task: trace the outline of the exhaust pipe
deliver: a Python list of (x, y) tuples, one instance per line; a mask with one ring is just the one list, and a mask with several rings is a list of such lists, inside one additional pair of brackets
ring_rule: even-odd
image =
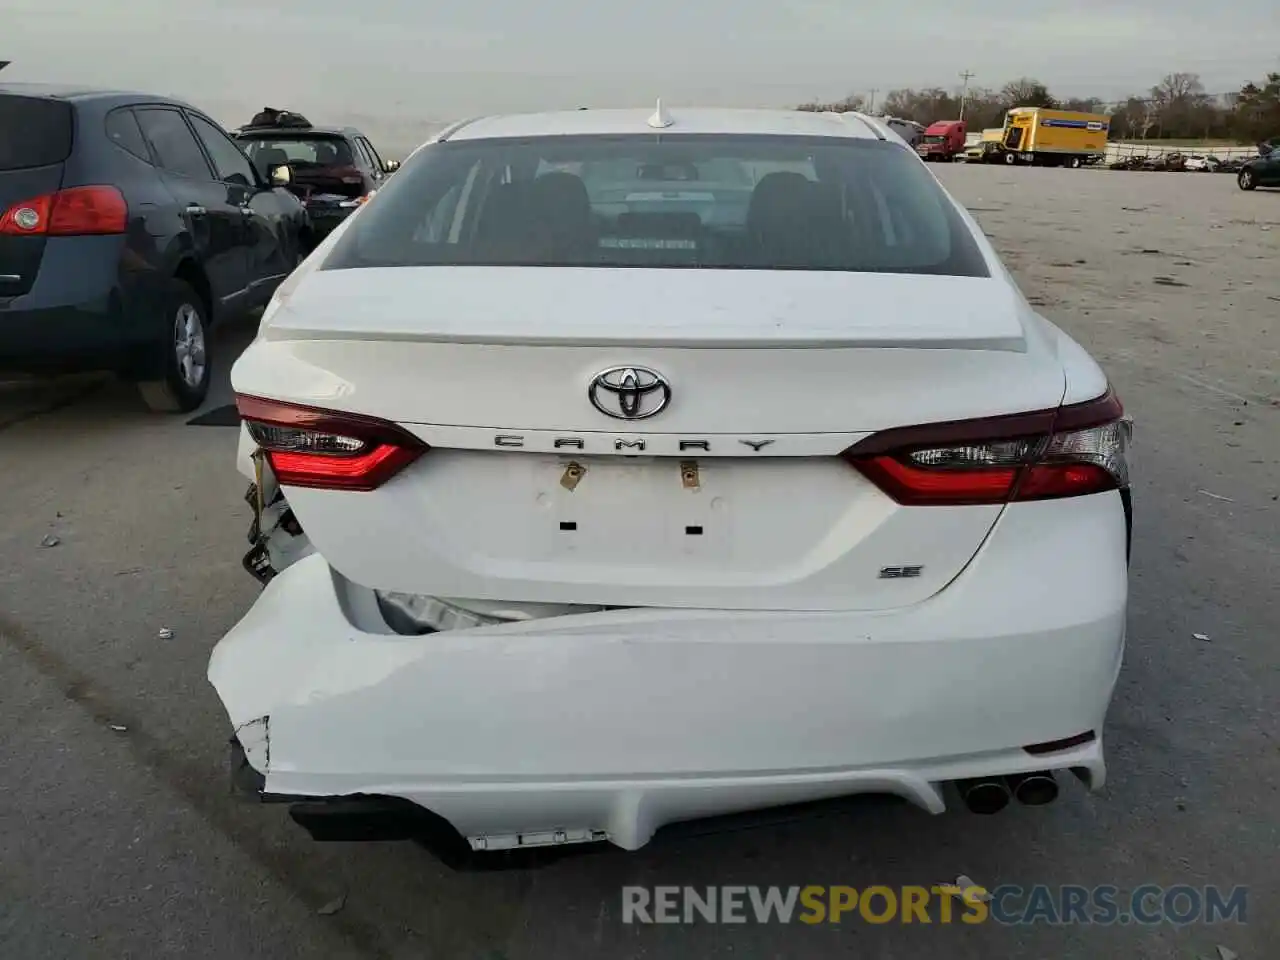
[(977, 779), (959, 781), (956, 785), (968, 810), (973, 813), (983, 815), (995, 814), (1006, 807), (1010, 798), (1010, 788), (1000, 779)]
[(1040, 771), (1011, 775), (1005, 778), (1009, 790), (1020, 803), (1034, 806), (1048, 804), (1057, 798), (1059, 789), (1055, 776), (1051, 771)]

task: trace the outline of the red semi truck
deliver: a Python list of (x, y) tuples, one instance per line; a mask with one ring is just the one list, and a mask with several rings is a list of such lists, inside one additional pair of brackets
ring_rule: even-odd
[(966, 143), (967, 124), (962, 120), (936, 121), (928, 126), (923, 137), (916, 147), (918, 153), (925, 161), (934, 161), (951, 162), (964, 151)]

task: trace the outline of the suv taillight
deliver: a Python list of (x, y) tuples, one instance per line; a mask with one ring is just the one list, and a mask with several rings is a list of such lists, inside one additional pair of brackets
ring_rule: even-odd
[(0, 235), (68, 236), (121, 234), (126, 231), (128, 214), (126, 200), (116, 187), (107, 185), (92, 185), (65, 189), (18, 202), (0, 214)]
[(278, 483), (287, 486), (364, 491), (376, 489), (415, 460), (428, 449), (426, 444), (396, 424), (364, 416), (289, 404), (250, 396), (237, 395), (237, 408), (252, 437), (263, 451)]
[(1069, 497), (1127, 488), (1129, 482), (1126, 455), (1132, 428), (1113, 390), (1098, 399), (1053, 410), (975, 420), (949, 422), (888, 430), (869, 436), (844, 452), (843, 457), (899, 504), (915, 506), (934, 505), (990, 504)]

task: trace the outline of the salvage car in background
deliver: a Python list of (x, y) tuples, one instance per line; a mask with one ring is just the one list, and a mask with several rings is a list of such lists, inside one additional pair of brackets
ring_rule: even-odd
[(384, 161), (365, 135), (352, 127), (316, 127), (302, 115), (289, 111), (275, 111), (268, 108), (235, 133), (236, 138), (262, 176), (270, 176), (277, 168), (288, 167), (290, 188), (304, 203), (311, 220), (314, 240), (319, 241), (366, 200), (399, 165), (397, 161)]
[(634, 850), (668, 822), (862, 792), (894, 793), (938, 814), (952, 789), (974, 813), (1053, 800), (1068, 769), (1096, 790), (1105, 778), (1102, 730), (1124, 647), (1129, 529), (1128, 421), (1098, 364), (1024, 300), (985, 237), (911, 151), (877, 119), (858, 115), (660, 108), (487, 118), (456, 126), (416, 152), (370, 205), (340, 226), (282, 287), (231, 375), (243, 421), (239, 466), (250, 479), (262, 596), (213, 651), (208, 673), (230, 717), (237, 783), (266, 798), (294, 801), (293, 816), (322, 838), (391, 837), (445, 828), (460, 848), (486, 851), (604, 840)]
[(267, 303), (277, 286), (304, 257), (306, 214), (296, 198), (256, 172), (239, 148), (213, 120), (188, 104), (156, 96), (43, 85), (0, 83), (0, 370), (45, 373), (111, 370), (137, 382), (148, 405), (157, 410), (191, 410), (206, 397), (211, 367), (209, 328), (226, 318)]
[(1194, 154), (1185, 156), (1184, 167), (1185, 171), (1200, 172), (1217, 172), (1223, 163), (1217, 156)]

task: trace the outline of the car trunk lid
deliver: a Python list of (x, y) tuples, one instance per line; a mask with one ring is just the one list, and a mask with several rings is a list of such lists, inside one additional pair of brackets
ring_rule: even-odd
[[(921, 601), (946, 586), (974, 555), (999, 515), (999, 504), (903, 508), (838, 456), (871, 431), (1055, 407), (1063, 394), (1062, 371), (1008, 286), (990, 279), (789, 271), (491, 268), (313, 271), (286, 297), (232, 373), (236, 392), (394, 421), (432, 448), (384, 485), (368, 493), (289, 487), (286, 495), (313, 542), (335, 568), (356, 582), (385, 591), (507, 601), (748, 609), (884, 609)], [(671, 388), (669, 406), (650, 418), (626, 419), (609, 390), (589, 396), (593, 377), (608, 370), (659, 374)]]

